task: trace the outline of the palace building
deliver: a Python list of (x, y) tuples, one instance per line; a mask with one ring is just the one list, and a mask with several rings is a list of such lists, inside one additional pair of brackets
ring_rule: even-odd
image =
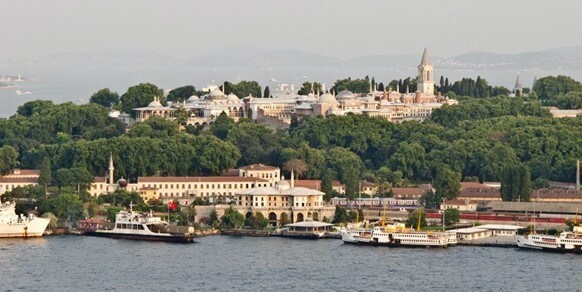
[(307, 95), (298, 95), (293, 86), (282, 84), (277, 88), (273, 98), (255, 98), (251, 96), (240, 98), (232, 93), (227, 95), (215, 86), (208, 86), (209, 93), (201, 97), (193, 96), (183, 103), (175, 103), (168, 107), (162, 106), (157, 99), (145, 107), (133, 109), (137, 112), (136, 122), (142, 121), (154, 116), (159, 116), (169, 119), (176, 119), (176, 110), (183, 109), (187, 117), (185, 122), (189, 125), (206, 125), (211, 123), (223, 112), (236, 121), (243, 117), (249, 117), (259, 123), (268, 125), (274, 128), (283, 128), (289, 126), (294, 115), (299, 119), (310, 116), (319, 116), (359, 114), (383, 118), (396, 123), (407, 121), (421, 121), (429, 117), (433, 110), (446, 104), (453, 105), (459, 102), (443, 96), (439, 93), (435, 94), (434, 71), (434, 66), (430, 59), (428, 50), (425, 49), (418, 67), (417, 91), (401, 93), (399, 89), (393, 90), (389, 88), (385, 91), (379, 91), (370, 84), (370, 92), (366, 94), (357, 94), (346, 90), (340, 91), (337, 95), (329, 92), (312, 92)]

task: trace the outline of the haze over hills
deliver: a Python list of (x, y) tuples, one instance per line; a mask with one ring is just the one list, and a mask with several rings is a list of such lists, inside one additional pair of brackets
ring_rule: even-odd
[[(370, 55), (345, 59), (335, 58), (296, 49), (276, 50), (266, 50), (249, 47), (230, 47), (217, 50), (185, 59), (175, 58), (152, 52), (130, 52), (114, 50), (102, 50), (64, 53), (25, 59), (3, 60), (0, 68), (4, 67), (69, 68), (81, 67), (85, 68), (124, 67), (136, 67), (140, 68), (151, 67), (186, 68), (190, 67), (205, 68), (263, 68), (267, 67), (286, 68), (312, 68), (316, 67), (363, 68), (411, 68), (418, 63), (422, 50), (415, 54), (397, 55)], [(476, 70), (480, 69), (525, 70), (582, 70), (582, 46), (559, 48), (549, 50), (514, 54), (505, 54), (477, 51), (450, 57), (431, 56), (432, 61), (440, 68), (447, 69), (469, 69)]]

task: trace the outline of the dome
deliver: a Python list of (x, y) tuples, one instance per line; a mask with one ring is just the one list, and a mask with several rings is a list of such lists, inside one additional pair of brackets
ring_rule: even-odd
[(354, 93), (348, 90), (343, 90), (339, 92), (337, 96), (337, 99), (354, 99), (355, 97)]
[(191, 95), (193, 96), (189, 97), (187, 101), (189, 102), (198, 101), (201, 99), (197, 96), (195, 95)]
[(220, 90), (218, 89), (216, 89), (209, 93), (208, 97), (213, 100), (222, 99), (226, 98), (225, 97), (224, 93)]
[(290, 188), (290, 183), (282, 179), (275, 184), (275, 188), (279, 190), (286, 190)]
[(326, 94), (321, 95), (319, 101), (322, 103), (336, 103), (337, 101), (335, 97), (332, 94), (328, 93), (324, 93)]
[(154, 100), (148, 104), (148, 107), (163, 107), (163, 106), (160, 102), (158, 98), (154, 98)]
[(237, 101), (238, 103), (239, 99), (236, 95), (231, 93), (232, 94), (227, 95), (227, 100), (230, 101)]
[(125, 188), (126, 188), (128, 184), (127, 180), (126, 180), (123, 178), (122, 178), (118, 180), (117, 183), (120, 186), (118, 187)]

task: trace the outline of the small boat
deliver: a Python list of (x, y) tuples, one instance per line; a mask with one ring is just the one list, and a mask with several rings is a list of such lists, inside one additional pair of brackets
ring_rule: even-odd
[(1, 203), (0, 201), (0, 238), (5, 237), (19, 237), (23, 238), (34, 237), (39, 237), (43, 235), (48, 225), (50, 220), (45, 218), (39, 218), (31, 214), (27, 216), (22, 215), (16, 215), (15, 210), (16, 202), (9, 202)]
[(558, 236), (537, 234), (533, 233), (523, 236), (516, 236), (517, 244), (519, 248), (538, 250), (560, 252), (582, 253), (582, 227), (574, 227), (574, 231), (564, 231)]
[(30, 91), (25, 91), (17, 90), (15, 91), (16, 95), (29, 95), (34, 93)]
[(131, 204), (130, 211), (121, 211), (116, 215), (114, 224), (99, 224), (93, 229), (86, 230), (82, 233), (85, 235), (123, 239), (150, 241), (177, 242), (182, 243), (190, 243), (194, 242), (195, 231), (192, 226), (183, 226), (171, 225), (164, 221), (159, 217), (155, 217), (150, 213), (144, 214), (133, 212)]

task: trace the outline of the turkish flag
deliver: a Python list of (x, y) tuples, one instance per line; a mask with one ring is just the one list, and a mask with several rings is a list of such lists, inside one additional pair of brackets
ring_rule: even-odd
[(175, 211), (177, 207), (177, 206), (176, 202), (172, 201), (170, 201), (168, 207), (169, 205), (169, 209), (173, 211)]

